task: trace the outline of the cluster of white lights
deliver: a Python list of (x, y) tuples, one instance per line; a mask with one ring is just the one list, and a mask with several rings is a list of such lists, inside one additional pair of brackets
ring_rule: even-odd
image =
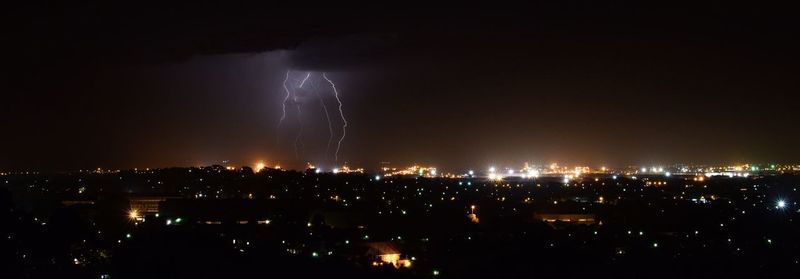
[[(662, 173), (664, 172), (664, 168), (662, 167), (651, 167), (649, 170), (652, 173)], [(648, 170), (648, 168), (644, 167), (643, 166), (640, 170), (640, 172), (644, 173), (649, 171)]]
[(749, 177), (751, 173), (731, 172), (707, 172), (704, 174), (706, 177), (719, 176), (726, 176), (730, 178), (737, 177)]

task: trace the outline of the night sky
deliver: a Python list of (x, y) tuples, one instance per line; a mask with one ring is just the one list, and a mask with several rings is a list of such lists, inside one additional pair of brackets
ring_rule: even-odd
[(529, 7), (484, 8), (314, 7), (295, 8), (208, 6), (108, 7), (20, 6), (3, 11), (4, 54), (0, 116), (0, 170), (69, 170), (83, 168), (134, 168), (221, 164), (250, 165), (259, 160), (299, 168), (308, 160), (324, 167), (333, 165), (332, 152), (325, 153), (328, 130), (319, 100), (308, 92), (303, 99), (303, 126), (301, 153), (296, 158), (292, 142), (298, 131), (297, 111), (290, 105), (285, 122), (278, 128), (284, 93), (282, 83), (288, 69), (296, 79), (310, 72), (331, 112), (337, 140), (341, 126), (330, 91), (319, 75), (324, 72), (337, 84), (348, 124), (338, 161), (374, 169), (379, 162), (431, 164), (449, 170), (535, 163), (553, 162), (616, 166), (638, 164), (766, 162), (795, 162), (800, 158), (798, 118), (798, 59), (794, 16), (779, 7), (736, 6), (723, 2), (702, 6), (632, 6), (620, 4), (542, 4)]

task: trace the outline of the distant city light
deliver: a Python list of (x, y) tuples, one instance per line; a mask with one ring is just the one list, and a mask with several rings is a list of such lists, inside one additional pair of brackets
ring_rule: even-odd
[[(279, 240), (286, 252), (310, 261), (321, 260), (336, 262), (372, 260), (374, 266), (392, 265), (397, 268), (410, 267), (413, 259), (408, 253), (420, 253), (421, 262), (414, 262), (415, 274), (440, 275), (441, 268), (447, 271), (444, 277), (457, 273), (446, 260), (445, 250), (422, 250), (415, 248), (417, 240), (433, 247), (462, 246), (468, 244), (456, 239), (476, 240), (487, 248), (498, 240), (512, 243), (535, 238), (525, 234), (530, 220), (551, 223), (555, 229), (538, 241), (571, 252), (595, 248), (607, 261), (609, 252), (637, 257), (665, 253), (671, 260), (694, 261), (696, 257), (690, 255), (681, 259), (679, 253), (710, 247), (708, 255), (728, 257), (729, 251), (744, 251), (755, 258), (795, 246), (792, 238), (783, 237), (786, 225), (800, 212), (796, 196), (799, 186), (782, 177), (800, 177), (800, 165), (779, 165), (775, 172), (762, 165), (755, 170), (753, 165), (699, 165), (663, 164), (669, 167), (650, 166), (598, 167), (571, 165), (526, 164), (522, 167), (498, 162), (499, 168), (474, 165), (478, 170), (449, 170), (427, 166), (395, 167), (389, 162), (381, 162), (379, 171), (326, 164), (331, 169), (325, 172), (309, 164), (309, 168), (279, 171), (260, 163), (255, 168), (260, 174), (241, 171), (249, 166), (225, 172), (226, 166), (198, 167), (182, 181), (172, 178), (178, 171), (156, 169), (142, 173), (109, 172), (108, 179), (92, 179), (94, 172), (63, 182), (64, 186), (78, 185), (64, 193), (58, 191), (64, 206), (92, 204), (98, 199), (72, 197), (86, 188), (102, 190), (107, 180), (117, 181), (129, 197), (119, 200), (118, 209), (110, 212), (122, 226), (110, 232), (97, 230), (96, 237), (108, 238), (109, 244), (130, 242), (126, 246), (152, 242), (151, 230), (161, 230), (170, 235), (200, 230), (221, 231), (219, 236), (229, 245), (231, 238), (267, 230), (272, 236), (261, 244), (258, 238), (233, 238), (234, 250), (269, 248)], [(316, 219), (326, 210), (339, 214), (363, 215), (365, 209), (376, 211), (380, 218), (412, 225), (427, 216), (455, 216), (456, 225), (465, 223), (463, 212), (474, 223), (478, 224), (477, 203), (482, 204), (482, 216), (490, 221), (477, 227), (456, 227), (455, 237), (441, 237), (441, 232), (426, 235), (412, 228), (410, 233), (401, 226), (384, 233), (384, 220), (369, 218), (347, 225), (355, 228), (342, 231), (343, 235), (327, 233), (334, 223)], [(247, 204), (276, 203), (298, 206), (300, 214), (284, 215)], [(37, 180), (19, 178), (19, 188), (29, 187), (35, 193), (49, 191), (47, 177)], [(676, 221), (675, 228), (650, 225), (659, 219), (638, 219), (641, 209)], [(524, 223), (517, 229), (508, 221), (509, 230), (492, 231), (496, 217)], [(212, 208), (232, 217), (219, 218), (196, 205), (229, 204), (234, 206)], [(684, 214), (702, 209), (706, 222), (681, 221)], [(74, 252), (75, 260), (91, 269), (96, 256)], [(779, 223), (764, 227), (762, 215), (770, 211)], [(157, 212), (162, 201), (168, 201), (170, 208), (159, 208), (166, 214), (163, 220)], [(599, 239), (609, 243), (598, 246), (586, 241), (596, 242), (600, 232), (607, 236)], [(342, 243), (356, 245), (357, 249), (340, 249)], [(171, 204), (172, 195), (183, 198), (181, 203)], [(44, 226), (42, 215), (29, 217)], [(7, 234), (9, 241), (17, 241), (17, 234)], [(277, 222), (271, 225), (265, 214)], [(137, 240), (132, 240), (132, 232), (137, 232)], [(464, 187), (474, 181), (477, 187)], [(751, 228), (758, 228), (757, 233), (749, 233)], [(372, 242), (366, 233), (374, 233)], [(355, 238), (352, 244), (343, 238)], [(182, 223), (182, 216), (187, 216), (187, 223)], [(328, 177), (330, 172), (343, 174)], [(199, 210), (196, 215), (188, 210)]]
[(259, 172), (265, 168), (267, 166), (262, 162), (258, 162), (260, 163), (257, 163), (254, 170), (255, 172)]
[(140, 216), (138, 210), (135, 209), (131, 210), (130, 209), (128, 216), (129, 214), (129, 218), (133, 220), (136, 220), (141, 217)]

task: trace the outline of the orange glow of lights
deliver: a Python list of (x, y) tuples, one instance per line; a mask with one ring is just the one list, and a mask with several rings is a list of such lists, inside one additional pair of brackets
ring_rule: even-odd
[(403, 267), (408, 268), (412, 267), (411, 266), (411, 262), (410, 260), (407, 260), (403, 261)]
[(385, 254), (379, 255), (380, 262), (373, 262), (373, 266), (378, 266), (386, 264), (392, 265), (393, 267), (398, 268), (402, 267), (406, 268), (410, 268), (412, 264), (410, 259), (401, 259), (400, 254), (394, 253), (390, 254)]
[(130, 210), (128, 215), (130, 219), (135, 220), (139, 218), (140, 218), (140, 216), (138, 210), (133, 209), (131, 210)]
[(262, 162), (260, 162), (256, 164), (255, 169), (254, 167), (255, 172), (259, 172), (265, 168), (267, 166)]
[(382, 254), (384, 255), (379, 255), (381, 261), (388, 264), (397, 265), (397, 261), (400, 260), (400, 254)]

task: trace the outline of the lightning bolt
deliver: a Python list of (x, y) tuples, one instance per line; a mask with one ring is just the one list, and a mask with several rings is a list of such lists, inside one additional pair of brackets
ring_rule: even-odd
[[(287, 86), (287, 82), (289, 79), (290, 74), (290, 70), (287, 70), (285, 79), (284, 79), (283, 83), (283, 87), (286, 93), (286, 95), (282, 103), (282, 115), (279, 121), (277, 128), (279, 132), (281, 127), (282, 123), (286, 117), (286, 103), (290, 97), (291, 93), (288, 87)], [(279, 142), (279, 136), (276, 137), (276, 142)], [(278, 134), (280, 133), (275, 133)]]
[(340, 113), (340, 116), (343, 122), (342, 129), (342, 135), (338, 141), (336, 150), (335, 155), (335, 160), (338, 161), (338, 155), (341, 145), (341, 144), (344, 139), (346, 135), (346, 128), (348, 124), (343, 112), (342, 107), (342, 103), (339, 97), (338, 92), (335, 85), (333, 81), (328, 78), (324, 72), (322, 75), (325, 80), (331, 85), (335, 97), (338, 103), (338, 109)]
[(325, 154), (327, 160), (327, 155), (329, 152), (330, 148), (333, 138), (333, 131), (332, 124), (327, 106), (324, 100), (321, 96), (317, 90), (314, 90), (315, 94), (318, 98), (325, 114), (326, 119), (328, 124), (329, 132), (329, 138), (327, 144)]
[[(310, 90), (313, 91), (316, 96), (319, 100), (322, 108), (325, 114), (326, 119), (328, 126), (329, 134), (329, 138), (327, 142), (326, 148), (324, 153), (327, 159), (327, 154), (329, 154), (330, 149), (333, 138), (333, 131), (332, 124), (329, 112), (325, 101), (319, 93), (319, 89), (317, 83), (312, 80), (310, 84), (311, 87)], [(299, 87), (303, 86), (312, 74), (311, 72), (308, 72), (307, 76), (301, 83)]]
[[(294, 144), (295, 156), (297, 158), (299, 158), (298, 145), (302, 136), (304, 125), (303, 127), (302, 114), (302, 104), (298, 103), (297, 104), (297, 113), (298, 117), (299, 129), (298, 133), (295, 138)], [(307, 74), (303, 79), (298, 87), (298, 88), (302, 88), (311, 75), (311, 72), (307, 72)]]
[(307, 73), (306, 77), (302, 80), (298, 88), (302, 88), (305, 83), (309, 78), (311, 76), (311, 72), (307, 72)]

